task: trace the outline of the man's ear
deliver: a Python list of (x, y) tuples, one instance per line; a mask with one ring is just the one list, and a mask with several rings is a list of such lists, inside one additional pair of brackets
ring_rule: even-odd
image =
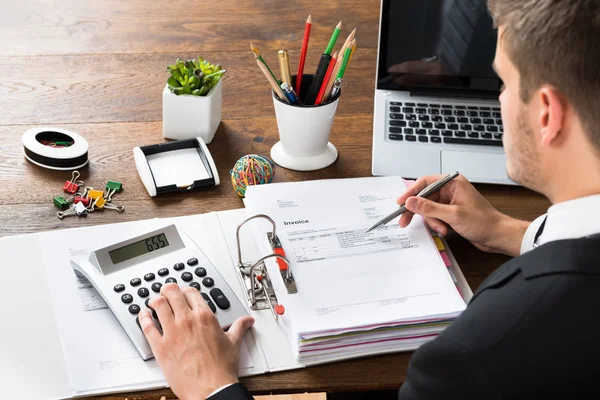
[(564, 122), (564, 117), (566, 105), (558, 91), (554, 88), (550, 86), (543, 86), (538, 92), (540, 107), (539, 121), (541, 145), (544, 146), (548, 146), (558, 139), (563, 130)]

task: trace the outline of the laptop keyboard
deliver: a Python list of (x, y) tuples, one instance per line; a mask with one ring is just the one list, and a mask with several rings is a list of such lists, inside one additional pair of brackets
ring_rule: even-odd
[(454, 105), (433, 103), (389, 102), (389, 139), (396, 141), (401, 141), (427, 143), (442, 143), (467, 145), (502, 146), (503, 127), (499, 108), (495, 107)]

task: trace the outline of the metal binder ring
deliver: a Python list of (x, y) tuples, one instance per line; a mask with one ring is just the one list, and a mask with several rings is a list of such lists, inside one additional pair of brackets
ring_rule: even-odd
[[(253, 262), (250, 268), (250, 278), (252, 282), (254, 278), (254, 277), (253, 273), (255, 268), (265, 260), (272, 257), (276, 257), (281, 259), (285, 261), (288, 265), (288, 270), (289, 268), (289, 264), (290, 264), (287, 258), (281, 255), (277, 254), (269, 254)], [(254, 290), (252, 290), (251, 293), (251, 302), (253, 306), (256, 304), (256, 296)]]
[(276, 225), (274, 221), (268, 216), (263, 214), (258, 214), (248, 218), (239, 224), (236, 230), (236, 235), (238, 255), (238, 266), (242, 265), (241, 249), (240, 242), (240, 235), (239, 237), (240, 228), (247, 222), (253, 219), (258, 218), (264, 218), (266, 219), (272, 224), (273, 228), (272, 233), (273, 237), (275, 237), (276, 229)]

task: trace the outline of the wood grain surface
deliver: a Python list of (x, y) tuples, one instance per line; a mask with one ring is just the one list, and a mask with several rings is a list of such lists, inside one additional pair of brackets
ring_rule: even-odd
[[(313, 71), (337, 21), (344, 20), (340, 42), (356, 27), (358, 47), (347, 72), (331, 138), (340, 153), (339, 159), (325, 170), (303, 173), (276, 167), (275, 182), (371, 176), (372, 119), (379, 13), (379, 0), (288, 1), (252, 0), (223, 2), (175, 1), (129, 1), (27, 0), (23, 2), (0, 2), (0, 195), (0, 236), (160, 217), (178, 216), (244, 207), (240, 197), (233, 191), (228, 173), (238, 158), (251, 153), (267, 155), (278, 136), (268, 84), (256, 66), (247, 43), (252, 39), (273, 69), (277, 70), (276, 50), (289, 49), (292, 71), (296, 71), (306, 16), (312, 14), (313, 24), (306, 70)], [(162, 92), (167, 78), (165, 67), (177, 58), (200, 56), (229, 70), (224, 78), (223, 121), (209, 149), (214, 156), (222, 184), (213, 188), (150, 198), (139, 180), (132, 157), (132, 147), (162, 142)], [(59, 221), (51, 200), (71, 174), (42, 169), (24, 160), (20, 135), (31, 127), (54, 126), (73, 130), (89, 140), (90, 165), (80, 171), (87, 185), (102, 188), (109, 179), (124, 182), (124, 191), (114, 196), (113, 202), (127, 207), (123, 214), (108, 210), (80, 218), (72, 217)], [(241, 379), (255, 394), (392, 389), (403, 383), (411, 352), (347, 361), (293, 371), (262, 375)], [(514, 217), (530, 220), (543, 213), (550, 204), (545, 198), (521, 187), (476, 185), (495, 207)], [(482, 253), (457, 235), (447, 238), (473, 290), (508, 257)], [(175, 398), (169, 390), (98, 397), (115, 400)]]

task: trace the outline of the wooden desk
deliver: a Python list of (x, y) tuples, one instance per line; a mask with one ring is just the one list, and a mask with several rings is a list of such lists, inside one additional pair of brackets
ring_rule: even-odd
[[(229, 181), (229, 171), (239, 157), (249, 153), (267, 154), (277, 139), (276, 123), (267, 83), (254, 62), (248, 43), (251, 39), (259, 48), (273, 69), (277, 70), (276, 50), (289, 49), (293, 71), (297, 66), (306, 16), (312, 12), (313, 24), (306, 69), (313, 71), (334, 27), (341, 18), (344, 25), (338, 44), (356, 26), (358, 48), (346, 74), (344, 94), (339, 105), (331, 139), (341, 154), (333, 166), (320, 171), (303, 173), (276, 168), (275, 182), (330, 178), (371, 176), (372, 118), (379, 10), (378, 0), (311, 0), (299, 1), (250, 0), (222, 2), (156, 1), (62, 1), (28, 0), (24, 2), (3, 2), (0, 6), (0, 201), (0, 236), (41, 231), (75, 227), (157, 217), (169, 217), (243, 207), (242, 201), (234, 192)], [(228, 69), (224, 82), (223, 121), (209, 148), (215, 158), (222, 184), (216, 188), (150, 199), (138, 177), (132, 157), (132, 147), (163, 142), (161, 95), (167, 77), (166, 66), (177, 58), (191, 58), (199, 55)], [(101, 187), (110, 179), (124, 182), (124, 191), (115, 196), (114, 202), (127, 207), (123, 215), (111, 211), (58, 221), (52, 200), (71, 173), (43, 170), (27, 162), (22, 155), (21, 134), (30, 127), (42, 125), (59, 126), (80, 133), (89, 141), (90, 166), (80, 171), (87, 185)], [(242, 380), (255, 394), (315, 391), (336, 391), (398, 388), (404, 380), (410, 352), (344, 362), (302, 370), (246, 378)], [(549, 204), (543, 197), (522, 188), (481, 185), (479, 189), (500, 210), (516, 217), (532, 219), (545, 211)], [(489, 273), (507, 259), (503, 256), (483, 254), (459, 237), (449, 237), (450, 244), (471, 286), (474, 291)], [(164, 390), (135, 397), (149, 400), (172, 394)], [(118, 395), (110, 399), (124, 399), (132, 395)]]

